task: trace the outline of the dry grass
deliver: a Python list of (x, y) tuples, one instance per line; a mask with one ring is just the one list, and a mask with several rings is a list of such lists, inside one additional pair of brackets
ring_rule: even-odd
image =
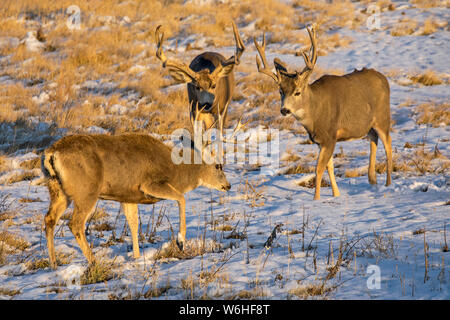
[(321, 297), (325, 296), (332, 291), (332, 288), (325, 286), (325, 282), (321, 282), (323, 283), (305, 285), (303, 286), (299, 286), (296, 288), (289, 290), (289, 293), (288, 293), (290, 297), (296, 296), (296, 297), (301, 299), (305, 299), (313, 297)]
[(416, 118), (416, 124), (428, 124), (434, 127), (438, 127), (443, 125), (446, 126), (450, 125), (450, 103), (444, 103), (440, 104), (436, 103), (425, 103), (420, 105), (415, 108)]
[(411, 2), (415, 5), (420, 8), (443, 7), (447, 7), (448, 9), (448, 1), (444, 0), (412, 0)]
[(415, 83), (419, 83), (422, 84), (426, 86), (439, 85), (443, 83), (443, 79), (433, 71), (432, 70), (428, 70), (423, 73), (424, 74), (419, 74), (408, 77)]
[(23, 251), (29, 247), (30, 243), (20, 236), (7, 231), (1, 231), (0, 234), (0, 243), (7, 245), (13, 252), (17, 250), (18, 251)]
[(438, 28), (438, 24), (431, 18), (429, 18), (424, 21), (424, 24), (421, 30), (421, 35), (428, 35), (433, 33), (436, 32)]
[(4, 287), (0, 287), (0, 296), (8, 296), (13, 297), (17, 295), (21, 294), (21, 291), (17, 289), (10, 288)]
[(392, 36), (405, 36), (413, 34), (417, 29), (418, 27), (418, 22), (415, 20), (408, 18), (403, 18), (392, 28), (391, 33)]
[(80, 279), (80, 285), (87, 285), (101, 282), (105, 282), (110, 280), (114, 278), (116, 279), (121, 276), (117, 272), (113, 270), (115, 267), (114, 262), (104, 261), (97, 261), (96, 263), (90, 264), (82, 275)]
[(154, 257), (155, 260), (180, 259), (182, 260), (191, 259), (197, 256), (203, 255), (203, 254), (216, 251), (220, 248), (220, 244), (215, 242), (211, 243), (206, 243), (201, 239), (193, 239), (185, 241), (183, 251), (179, 249), (175, 241), (171, 241), (158, 252)]

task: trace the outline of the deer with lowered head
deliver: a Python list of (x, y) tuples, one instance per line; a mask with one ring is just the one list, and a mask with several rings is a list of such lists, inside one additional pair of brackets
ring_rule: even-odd
[(230, 186), (220, 164), (176, 164), (172, 162), (171, 148), (151, 136), (138, 134), (127, 134), (118, 136), (102, 135), (75, 135), (62, 138), (46, 149), (42, 157), (42, 168), (50, 195), (50, 206), (45, 218), (45, 230), (51, 267), (56, 268), (56, 260), (54, 246), (54, 228), (67, 207), (73, 202), (74, 210), (69, 222), (69, 227), (87, 260), (91, 263), (96, 261), (85, 236), (85, 224), (93, 212), (98, 199), (111, 200), (121, 202), (123, 210), (131, 231), (134, 257), (139, 258), (138, 231), (138, 204), (152, 204), (165, 199), (177, 201), (179, 209), (179, 231), (176, 242), (182, 251), (186, 233), (184, 193), (201, 186), (222, 191), (230, 190)]
[(236, 44), (236, 50), (234, 55), (227, 59), (219, 53), (215, 52), (204, 52), (198, 55), (190, 62), (189, 66), (184, 63), (172, 60), (167, 58), (163, 51), (162, 46), (164, 39), (164, 33), (161, 32), (161, 25), (156, 28), (155, 35), (157, 46), (156, 56), (168, 70), (172, 78), (181, 83), (187, 83), (187, 89), (191, 114), (208, 129), (214, 126), (219, 120), (219, 116), (222, 115), (222, 122), (225, 123), (226, 119), (226, 111), (231, 100), (235, 86), (234, 75), (234, 67), (239, 64), (242, 55), (245, 49), (245, 47), (234, 22), (232, 22), (233, 31)]
[(302, 52), (306, 66), (300, 71), (288, 71), (286, 65), (279, 58), (274, 59), (276, 74), (270, 70), (265, 55), (265, 34), (261, 46), (253, 39), (263, 65), (256, 55), (257, 71), (269, 76), (278, 84), (281, 97), (281, 112), (283, 116), (292, 115), (301, 123), (308, 133), (311, 141), (318, 145), (320, 149), (315, 172), (315, 200), (320, 199), (320, 190), (322, 178), (325, 168), (328, 172), (334, 197), (338, 197), (340, 193), (334, 176), (333, 155), (336, 142), (357, 139), (367, 136), (370, 140), (370, 152), (368, 172), (368, 179), (371, 184), (377, 184), (375, 170), (376, 154), (378, 138), (383, 142), (386, 155), (386, 185), (391, 184), (392, 160), (392, 154), (390, 130), (390, 89), (389, 84), (385, 76), (375, 70), (364, 68), (342, 76), (325, 75), (309, 85), (309, 80), (317, 60), (317, 44), (316, 31), (313, 26), (312, 30), (307, 28), (311, 43), (309, 53)]

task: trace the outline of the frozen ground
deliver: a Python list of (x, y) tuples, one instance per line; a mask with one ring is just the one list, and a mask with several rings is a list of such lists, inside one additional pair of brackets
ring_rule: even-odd
[[(225, 169), (232, 188), (227, 195), (201, 188), (187, 194), (187, 236), (192, 246), (201, 246), (204, 238), (206, 253), (188, 258), (154, 258), (165, 250), (174, 230), (178, 229), (178, 211), (176, 204), (168, 201), (152, 206), (140, 205), (141, 236), (141, 259), (133, 260), (131, 252), (131, 239), (117, 202), (99, 201), (97, 209), (105, 213), (102, 218), (92, 223), (88, 237), (98, 258), (112, 264), (115, 275), (108, 281), (80, 286), (79, 279), (86, 269), (86, 261), (67, 226), (67, 220), (61, 219), (55, 238), (56, 249), (61, 255), (70, 257), (70, 263), (59, 266), (56, 272), (48, 268), (29, 268), (29, 262), (47, 258), (45, 235), (42, 227), (43, 217), (48, 207), (48, 192), (38, 179), (7, 184), (3, 175), (1, 189), (2, 205), (15, 215), (2, 224), (7, 232), (20, 235), (28, 242), (29, 248), (9, 256), (0, 270), (0, 298), (11, 298), (4, 292), (18, 290), (13, 299), (95, 299), (152, 297), (156, 299), (205, 298), (225, 299), (230, 298), (292, 299), (301, 298), (364, 299), (450, 299), (449, 253), (444, 248), (450, 222), (449, 199), (449, 170), (441, 170), (450, 155), (449, 126), (435, 127), (416, 124), (415, 116), (410, 109), (398, 106), (409, 99), (418, 104), (430, 101), (440, 103), (448, 102), (448, 83), (427, 87), (417, 84), (399, 84), (402, 75), (431, 69), (448, 77), (450, 32), (443, 30), (428, 36), (391, 37), (388, 30), (403, 11), (419, 20), (427, 18), (428, 12), (406, 7), (402, 10), (382, 12), (380, 31), (339, 29), (335, 32), (352, 37), (354, 41), (348, 47), (320, 57), (317, 64), (324, 69), (342, 69), (347, 72), (363, 67), (372, 67), (385, 72), (396, 70), (400, 76), (390, 77), (392, 118), (396, 121), (392, 133), (393, 149), (404, 159), (413, 159), (415, 150), (405, 146), (423, 144), (424, 153), (440, 152), (444, 157), (434, 159), (430, 165), (437, 170), (420, 174), (417, 170), (393, 172), (393, 185), (384, 187), (385, 173), (377, 174), (378, 186), (370, 186), (366, 174), (353, 178), (345, 177), (345, 169), (367, 170), (369, 144), (367, 140), (339, 143), (335, 149), (337, 182), (341, 192), (340, 198), (333, 198), (329, 187), (323, 187), (321, 201), (312, 201), (314, 189), (297, 185), (311, 177), (310, 173), (290, 175), (263, 175), (257, 166), (230, 164)], [(315, 145), (303, 144), (307, 136), (281, 130), (280, 137), (280, 167), (285, 169), (293, 164), (283, 160), (288, 153), (304, 158), (318, 150)], [(20, 170), (20, 163), (33, 158), (33, 154), (23, 155), (11, 156), (11, 171)], [(449, 20), (449, 8), (429, 9), (443, 20)], [(300, 57), (278, 54), (291, 65), (304, 64)], [(378, 273), (370, 270), (374, 264), (379, 267), (380, 289), (370, 286)], [(277, 45), (272, 43), (267, 49), (269, 62), (276, 55)], [(377, 163), (384, 162), (384, 150), (380, 141), (377, 156)], [(274, 229), (278, 232), (270, 246), (264, 246)], [(93, 227), (104, 223), (113, 229), (100, 231)], [(246, 134), (256, 134), (257, 128), (250, 128)], [(336, 156), (342, 148), (345, 156)]]

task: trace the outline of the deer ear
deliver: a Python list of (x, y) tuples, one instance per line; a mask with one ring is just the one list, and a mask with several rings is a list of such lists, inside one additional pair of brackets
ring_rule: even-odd
[(192, 77), (187, 73), (180, 69), (176, 68), (169, 68), (169, 73), (173, 79), (177, 81), (177, 82), (184, 83), (192, 82), (196, 81), (196, 79)]
[(274, 64), (277, 71), (282, 72), (288, 73), (286, 72), (288, 72), (286, 64), (279, 59), (277, 58), (274, 59)]
[(278, 76), (281, 77), (295, 78), (296, 77), (296, 73), (292, 73), (287, 70), (287, 65), (279, 59), (275, 57), (274, 62), (275, 68)]
[(223, 66), (223, 65), (218, 66), (214, 71), (213, 74), (214, 77), (219, 78), (227, 76), (231, 73), (234, 69), (235, 64), (234, 63)]

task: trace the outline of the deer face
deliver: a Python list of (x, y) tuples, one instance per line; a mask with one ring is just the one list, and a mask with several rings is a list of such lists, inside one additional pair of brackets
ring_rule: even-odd
[(279, 84), (280, 93), (281, 99), (281, 108), (280, 113), (284, 116), (291, 114), (298, 120), (303, 120), (308, 112), (308, 86), (309, 72), (302, 73), (295, 73), (295, 76), (289, 75), (281, 76), (281, 80)]
[(209, 165), (203, 164), (203, 172), (200, 184), (208, 188), (217, 190), (222, 191), (227, 191), (231, 189), (231, 186), (226, 177), (222, 168), (222, 164), (213, 164)]
[(261, 45), (258, 45), (255, 37), (254, 40), (255, 45), (261, 60), (256, 55), (256, 62), (258, 71), (269, 76), (278, 84), (281, 97), (281, 112), (283, 116), (293, 114), (299, 120), (304, 122), (306, 117), (309, 112), (309, 92), (308, 79), (314, 68), (317, 58), (316, 32), (314, 28), (310, 29), (306, 27), (311, 41), (311, 45), (308, 56), (304, 51), (302, 54), (306, 65), (302, 71), (288, 72), (286, 64), (279, 59), (275, 57), (274, 62), (276, 73), (271, 72), (265, 53), (265, 45), (266, 47), (265, 34)]
[(198, 109), (208, 111), (213, 107), (217, 98), (217, 85), (220, 78), (228, 76), (232, 72), (235, 65), (239, 64), (239, 60), (245, 49), (244, 43), (240, 37), (237, 27), (234, 22), (232, 22), (233, 32), (236, 44), (236, 50), (234, 55), (221, 63), (213, 69), (203, 69), (197, 72), (189, 68), (186, 64), (171, 60), (166, 57), (163, 51), (162, 46), (164, 38), (164, 33), (161, 32), (161, 25), (156, 28), (155, 33), (155, 41), (157, 45), (156, 57), (163, 62), (163, 67), (167, 67), (171, 76), (176, 80), (180, 82), (188, 83), (189, 86), (193, 86), (193, 90), (198, 102)]
[(211, 73), (208, 69), (204, 69), (200, 71), (195, 73), (195, 78), (193, 79), (189, 78), (184, 80), (190, 85), (196, 101), (198, 102), (198, 109), (205, 111), (211, 111), (212, 107), (216, 105), (216, 99), (218, 96), (218, 83), (220, 78), (228, 76), (233, 69), (233, 65), (225, 67), (219, 66)]

